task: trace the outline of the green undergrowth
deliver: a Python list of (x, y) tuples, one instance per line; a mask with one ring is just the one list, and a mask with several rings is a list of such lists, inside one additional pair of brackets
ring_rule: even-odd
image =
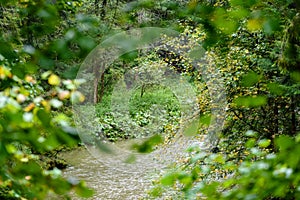
[(300, 159), (291, 155), (299, 155), (300, 151), (300, 135), (293, 137), (283, 135), (274, 139), (274, 149), (271, 146), (271, 141), (268, 139), (259, 138), (259, 135), (253, 131), (247, 131), (244, 136), (247, 138), (244, 149), (237, 153), (237, 151), (228, 151), (225, 144), (221, 142), (219, 152), (206, 151), (195, 145), (187, 150), (189, 156), (161, 176), (161, 178), (155, 181), (152, 189), (148, 194), (153, 198), (158, 198), (163, 196), (172, 192), (174, 198), (189, 199), (208, 199), (212, 200), (219, 199), (262, 199), (267, 200), (276, 199), (280, 200), (287, 199), (300, 199), (300, 167)]
[(125, 105), (120, 105), (118, 113), (113, 106), (113, 100), (111, 94), (104, 95), (101, 102), (96, 105), (96, 115), (101, 129), (98, 134), (100, 137), (104, 137), (110, 141), (116, 141), (121, 139), (138, 138), (151, 136), (157, 134), (161, 134), (179, 123), (180, 115), (180, 109), (178, 100), (172, 92), (167, 88), (157, 85), (146, 85), (141, 88), (134, 90), (129, 101), (130, 102), (121, 102)]

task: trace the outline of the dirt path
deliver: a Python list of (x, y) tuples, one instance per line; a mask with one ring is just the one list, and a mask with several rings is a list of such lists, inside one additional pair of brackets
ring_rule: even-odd
[[(142, 199), (151, 187), (152, 180), (158, 177), (160, 173), (166, 170), (169, 164), (186, 156), (185, 149), (192, 145), (199, 145), (204, 147), (204, 142), (199, 142), (199, 140), (193, 140), (190, 138), (179, 137), (176, 141), (149, 154), (136, 154), (133, 156), (127, 149), (132, 143), (132, 141), (117, 144), (113, 154), (108, 154), (100, 151), (94, 148), (80, 148), (69, 152), (65, 152), (62, 156), (71, 166), (64, 170), (64, 176), (78, 179), (86, 181), (87, 185), (95, 190), (95, 195), (89, 199), (98, 200), (107, 200), (111, 199), (120, 200), (127, 200)], [(125, 163), (126, 160), (133, 161), (135, 157), (135, 163)], [(71, 199), (81, 199), (75, 196)]]

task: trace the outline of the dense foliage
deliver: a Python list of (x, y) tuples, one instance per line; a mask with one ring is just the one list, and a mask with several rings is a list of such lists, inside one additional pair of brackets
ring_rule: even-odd
[[(76, 131), (72, 126), (72, 122), (68, 117), (67, 108), (71, 101), (76, 102), (84, 101), (84, 97), (76, 89), (82, 81), (74, 79), (75, 60), (85, 55), (95, 43), (84, 34), (89, 30), (82, 30), (83, 23), (87, 25), (92, 22), (82, 19), (74, 20), (77, 2), (70, 3), (58, 0), (56, 4), (46, 1), (1, 1), (1, 18), (0, 81), (0, 114), (1, 148), (0, 197), (7, 199), (45, 199), (49, 192), (66, 195), (70, 189), (75, 189), (80, 196), (89, 196), (93, 193), (86, 188), (83, 182), (76, 180), (65, 180), (62, 176), (59, 165), (53, 164), (56, 160), (49, 161), (46, 156), (65, 145), (72, 147), (77, 146), (78, 138)], [(68, 25), (71, 20), (74, 26)]]
[[(188, 156), (184, 161), (180, 161), (158, 180), (150, 193), (153, 197), (162, 196), (165, 190), (175, 189), (174, 198), (195, 199), (299, 199), (300, 162), (299, 158), (300, 102), (300, 3), (296, 0), (271, 0), (267, 1), (255, 0), (197, 0), (185, 1), (153, 0), (133, 1), (44, 0), (30, 1), (20, 0), (0, 1), (0, 164), (0, 198), (22, 199), (45, 199), (50, 191), (58, 194), (67, 195), (73, 188), (79, 196), (89, 197), (93, 194), (80, 180), (65, 180), (57, 166), (45, 167), (45, 156), (65, 145), (73, 147), (78, 144), (77, 132), (73, 127), (70, 109), (71, 103), (83, 102), (85, 97), (76, 89), (87, 80), (76, 79), (76, 73), (82, 61), (98, 43), (117, 31), (148, 26), (167, 27), (180, 32), (185, 44), (165, 37), (167, 47), (175, 52), (156, 49), (152, 53), (139, 51), (124, 55), (100, 76), (96, 81), (94, 101), (97, 109), (97, 122), (106, 139), (110, 141), (148, 136), (154, 133), (165, 133), (165, 143), (179, 131), (180, 123), (180, 114), (179, 102), (170, 89), (160, 85), (165, 75), (159, 73), (154, 69), (164, 66), (186, 78), (196, 91), (201, 118), (195, 117), (197, 136), (211, 134), (207, 128), (212, 120), (221, 116), (213, 116), (214, 103), (213, 96), (218, 96), (209, 86), (204, 74), (196, 70), (185, 54), (179, 55), (176, 52), (188, 52), (195, 43), (205, 47), (208, 73), (214, 74), (215, 69), (221, 74), (226, 92), (226, 100), (227, 104), (224, 128), (215, 133), (214, 142), (209, 150), (205, 151), (197, 146), (188, 149)], [(142, 80), (131, 96), (128, 115), (116, 116), (111, 107), (114, 89), (120, 79), (125, 76), (133, 77), (145, 73), (152, 76), (151, 81)], [(208, 76), (211, 82), (220, 77)], [(104, 137), (99, 132), (95, 129), (95, 136)], [(154, 122), (158, 122), (159, 126), (148, 126)]]
[[(202, 149), (190, 149), (191, 153), (188, 163), (179, 164), (177, 169), (164, 176), (160, 181), (161, 187), (155, 187), (151, 194), (159, 195), (165, 186), (173, 186), (183, 193), (184, 198), (191, 199), (197, 198), (222, 199), (299, 199), (299, 179), (298, 158), (291, 163), (288, 159), (282, 159), (288, 154), (292, 157), (298, 153), (299, 109), (299, 30), (294, 29), (299, 23), (299, 6), (297, 2), (273, 1), (264, 2), (258, 1), (217, 1), (190, 5), (191, 18), (198, 21), (196, 27), (200, 26), (204, 29), (206, 36), (203, 43), (208, 50), (208, 57), (211, 61), (211, 67), (217, 67), (223, 74), (227, 94), (228, 108), (225, 127), (223, 130), (217, 146), (212, 153), (204, 153)], [(253, 134), (257, 137), (249, 139), (248, 136)], [(285, 174), (284, 178), (279, 176), (279, 174)], [(293, 156), (289, 152), (294, 151)]]

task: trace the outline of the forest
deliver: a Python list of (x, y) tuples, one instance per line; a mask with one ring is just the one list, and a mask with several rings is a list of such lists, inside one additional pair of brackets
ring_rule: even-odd
[[(300, 198), (300, 0), (92, 0), (0, 0), (0, 199), (22, 200), (67, 199), (197, 199), (293, 200)], [(105, 192), (86, 180), (67, 175), (68, 170), (80, 167), (72, 164), (72, 160), (88, 159), (75, 153), (88, 151), (98, 158), (90, 158), (93, 162), (104, 163), (107, 168), (119, 168), (110, 178), (116, 182), (123, 180), (130, 188), (131, 180), (122, 177), (122, 167), (143, 172), (156, 167), (155, 172), (140, 177), (147, 180), (147, 185), (138, 196), (120, 196), (96, 196)], [(167, 165), (156, 164), (161, 158)], [(99, 180), (98, 185), (106, 185)]]

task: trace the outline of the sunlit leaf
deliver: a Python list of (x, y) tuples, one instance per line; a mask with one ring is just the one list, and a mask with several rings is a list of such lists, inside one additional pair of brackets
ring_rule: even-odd
[(41, 77), (43, 78), (41, 79), (46, 79), (53, 73), (51, 71), (47, 71), (43, 73), (42, 73)]
[(237, 29), (237, 25), (236, 21), (230, 19), (225, 10), (221, 8), (220, 8), (215, 11), (212, 21), (216, 26), (218, 28), (223, 32), (226, 34), (231, 34)]
[(246, 144), (245, 144), (247, 148), (253, 148), (256, 144), (256, 139), (252, 138), (248, 140), (247, 140)]
[(59, 77), (57, 75), (53, 74), (51, 74), (48, 79), (48, 83), (51, 85), (55, 85), (53, 86), (59, 85), (61, 81)]
[(16, 152), (17, 150), (17, 149), (14, 145), (10, 144), (8, 144), (5, 146), (8, 153), (12, 154)]
[(161, 179), (161, 184), (166, 186), (170, 186), (174, 184), (177, 178), (177, 174), (175, 173), (170, 173), (166, 175)]
[(267, 139), (263, 139), (259, 141), (258, 144), (260, 147), (264, 148), (268, 147), (271, 143), (271, 140)]
[(247, 26), (248, 30), (253, 31), (257, 31), (261, 29), (262, 27), (262, 21), (259, 19), (249, 19), (247, 22)]
[(3, 66), (0, 66), (0, 79), (6, 79), (7, 77), (10, 78), (12, 77), (12, 74), (8, 68)]

